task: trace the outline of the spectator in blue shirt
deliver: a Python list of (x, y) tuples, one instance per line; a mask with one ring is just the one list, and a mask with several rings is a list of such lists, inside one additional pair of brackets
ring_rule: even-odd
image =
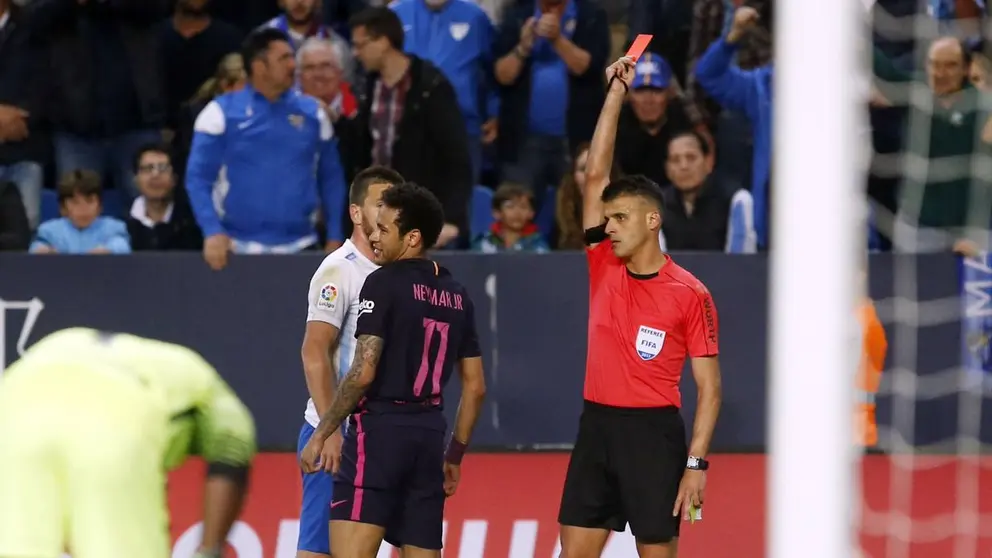
[(754, 222), (759, 248), (768, 248), (768, 201), (771, 173), (772, 107), (772, 65), (768, 65), (745, 71), (732, 64), (739, 40), (757, 23), (759, 16), (756, 10), (746, 6), (737, 9), (730, 29), (725, 38), (715, 41), (697, 63), (695, 71), (699, 84), (720, 106), (745, 113), (752, 124), (754, 140), (752, 172), (752, 193), (754, 201)]
[(506, 10), (495, 45), (495, 78), (502, 87), (499, 120), (498, 154), (504, 171), (503, 179), (528, 185), (535, 194), (535, 205), (539, 211), (547, 186), (556, 186), (567, 171), (568, 154), (581, 143), (590, 140), (604, 99), (603, 69), (610, 49), (610, 33), (605, 11), (593, 0), (539, 0), (518, 2)]
[(327, 225), (328, 250), (340, 244), (346, 189), (331, 122), (318, 101), (295, 90), (295, 58), (286, 35), (277, 29), (263, 29), (253, 32), (245, 42), (243, 55), (250, 83), (242, 90), (223, 95), (210, 102), (197, 118), (186, 178), (186, 185), (195, 216), (205, 238), (204, 257), (213, 270), (226, 266), (228, 253), (294, 253), (313, 247), (319, 241), (314, 227), (319, 206)]
[(125, 223), (117, 219), (100, 215), (102, 211), (101, 197), (102, 189), (99, 175), (90, 170), (76, 170), (64, 176), (58, 186), (58, 200), (63, 217), (44, 222), (39, 228), (35, 239), (30, 248), (32, 254), (126, 254), (132, 252)]
[(455, 90), (460, 108), (466, 124), (472, 160), (474, 182), (478, 183), (481, 172), (483, 145), (490, 145), (497, 138), (499, 101), (493, 74), (493, 44), (495, 32), (487, 14), (476, 4), (468, 0), (398, 0), (389, 5), (402, 20), (405, 36), (404, 51), (430, 61), (443, 72)]

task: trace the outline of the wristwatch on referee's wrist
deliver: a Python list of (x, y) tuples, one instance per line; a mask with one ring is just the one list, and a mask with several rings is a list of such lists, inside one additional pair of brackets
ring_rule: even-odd
[(687, 460), (686, 469), (691, 470), (695, 470), (704, 471), (708, 470), (709, 466), (709, 462), (702, 458), (693, 456), (689, 456)]

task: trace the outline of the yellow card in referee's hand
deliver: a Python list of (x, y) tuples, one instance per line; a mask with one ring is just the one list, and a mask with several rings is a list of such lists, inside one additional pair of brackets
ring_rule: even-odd
[(689, 512), (689, 519), (691, 524), (693, 524), (697, 521), (702, 520), (702, 507), (696, 507), (690, 503)]

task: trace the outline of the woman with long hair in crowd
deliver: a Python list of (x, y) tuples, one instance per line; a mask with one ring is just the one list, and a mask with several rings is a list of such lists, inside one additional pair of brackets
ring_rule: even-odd
[[(556, 194), (556, 238), (552, 239), (554, 247), (559, 250), (582, 250), (585, 245), (582, 223), (582, 201), (585, 189), (586, 177), (585, 169), (588, 156), (589, 143), (585, 142), (579, 145), (572, 159), (572, 171), (563, 177)], [(615, 164), (611, 170), (611, 180), (617, 179), (618, 175)]]

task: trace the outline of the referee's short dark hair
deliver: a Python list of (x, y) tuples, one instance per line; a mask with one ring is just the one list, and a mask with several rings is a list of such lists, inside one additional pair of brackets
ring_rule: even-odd
[(353, 16), (349, 21), (349, 29), (353, 30), (358, 27), (363, 27), (371, 39), (378, 39), (384, 36), (394, 50), (403, 51), (405, 35), (402, 23), (397, 14), (390, 8), (384, 6), (367, 8)]
[(368, 194), (369, 187), (374, 184), (388, 184), (392, 186), (401, 184), (405, 181), (402, 175), (396, 171), (388, 167), (375, 165), (367, 168), (359, 172), (354, 178), (351, 184), (349, 192), (349, 203), (355, 205), (363, 205)]
[(623, 196), (635, 196), (643, 199), (656, 206), (659, 211), (663, 209), (664, 205), (663, 191), (659, 185), (650, 179), (642, 175), (634, 175), (630, 176), (625, 176), (612, 181), (604, 190), (601, 197), (602, 202), (609, 202)]
[(428, 189), (411, 182), (405, 182), (387, 189), (383, 194), (382, 202), (385, 207), (397, 210), (397, 225), (401, 236), (406, 234), (413, 230), (419, 230), (423, 240), (423, 249), (427, 250), (433, 247), (436, 243), (444, 224), (444, 214), (442, 206), (438, 199)]
[(246, 72), (248, 76), (252, 76), (252, 66), (253, 62), (265, 56), (269, 49), (272, 43), (280, 41), (290, 43), (290, 39), (286, 33), (276, 28), (265, 27), (252, 31), (243, 41), (241, 54), (243, 59)]

